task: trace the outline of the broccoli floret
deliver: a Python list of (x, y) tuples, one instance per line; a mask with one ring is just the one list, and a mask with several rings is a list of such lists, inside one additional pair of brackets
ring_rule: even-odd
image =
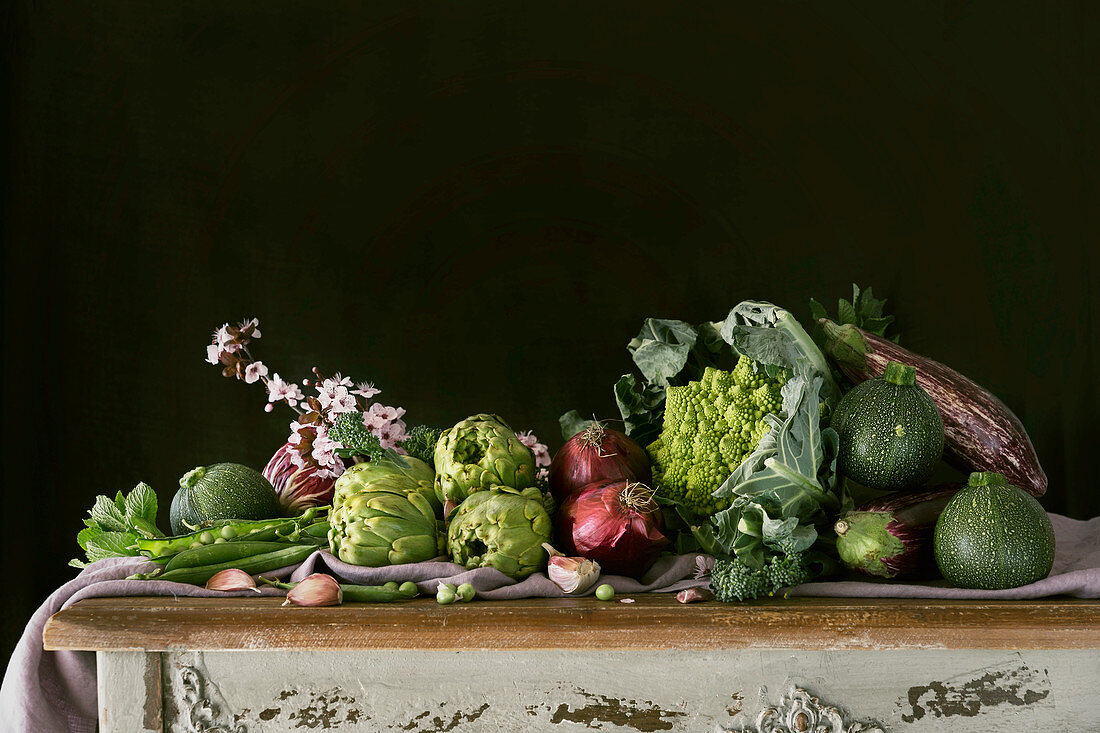
[(430, 465), (434, 464), (434, 454), (436, 445), (443, 432), (442, 430), (423, 425), (419, 425), (412, 428), (402, 446), (408, 455), (422, 460)]
[(738, 560), (717, 559), (711, 574), (711, 586), (717, 600), (728, 602), (749, 600), (766, 595), (773, 595), (781, 589), (801, 584), (811, 579), (814, 575), (808, 564), (805, 553), (770, 554), (761, 570), (754, 570)]
[(717, 499), (711, 495), (755, 448), (769, 427), (764, 418), (768, 413), (778, 413), (782, 406), (781, 389), (787, 378), (784, 371), (771, 378), (749, 358), (741, 357), (733, 371), (727, 372), (707, 367), (700, 381), (667, 388), (663, 429), (659, 438), (647, 448), (654, 462), (655, 477), (668, 497), (678, 501), (690, 510), (701, 515), (710, 515), (728, 506), (728, 499)]
[(365, 456), (371, 461), (378, 461), (387, 455), (387, 451), (381, 446), (378, 437), (371, 433), (363, 420), (364, 416), (362, 412), (350, 412), (340, 414), (328, 431), (328, 437), (344, 446), (335, 452), (342, 457)]

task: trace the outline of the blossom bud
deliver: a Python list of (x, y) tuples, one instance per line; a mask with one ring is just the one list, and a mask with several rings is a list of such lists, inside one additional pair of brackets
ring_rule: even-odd
[(547, 543), (542, 546), (547, 550), (550, 556), (548, 563), (548, 577), (567, 594), (582, 594), (598, 581), (600, 573), (600, 565), (594, 561), (581, 557), (566, 557)]
[(329, 575), (321, 573), (315, 573), (305, 578), (288, 591), (284, 605), (291, 603), (302, 606), (328, 606), (341, 604), (343, 591), (336, 579)]
[(254, 580), (247, 572), (234, 568), (219, 571), (209, 579), (205, 585), (206, 589), (220, 591), (253, 590), (260, 593)]

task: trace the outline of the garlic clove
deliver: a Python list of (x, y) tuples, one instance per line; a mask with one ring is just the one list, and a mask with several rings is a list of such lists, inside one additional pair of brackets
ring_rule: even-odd
[(282, 605), (292, 603), (302, 606), (321, 606), (340, 605), (342, 601), (342, 589), (336, 579), (329, 575), (320, 573), (315, 573), (303, 579), (287, 592), (286, 600)]
[(232, 568), (217, 572), (206, 582), (205, 586), (207, 590), (224, 591), (253, 590), (260, 593), (252, 576), (240, 569)]
[(712, 591), (706, 588), (701, 588), (697, 587), (683, 590), (677, 593), (676, 598), (679, 603), (689, 603), (713, 600), (715, 596)]
[(581, 557), (567, 557), (548, 544), (543, 544), (549, 555), (547, 574), (549, 578), (567, 594), (577, 594), (584, 593), (596, 583), (600, 575), (600, 565), (594, 561)]

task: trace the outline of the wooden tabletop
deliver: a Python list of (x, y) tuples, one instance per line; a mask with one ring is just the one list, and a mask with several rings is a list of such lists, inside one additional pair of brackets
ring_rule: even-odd
[(51, 617), (44, 630), (44, 647), (49, 650), (143, 651), (202, 650), (355, 650), (388, 648), (419, 649), (605, 649), (609, 650), (786, 648), (795, 649), (911, 649), (915, 648), (992, 649), (1100, 649), (1100, 600), (1050, 599), (1027, 601), (943, 601), (899, 599), (806, 598), (772, 599), (739, 604), (712, 602), (682, 605), (671, 594), (638, 594), (633, 603), (601, 602), (591, 598), (490, 601), (440, 606), (431, 597), (390, 604), (356, 604), (319, 608), (281, 606), (282, 598), (197, 598), (141, 597), (85, 599)]

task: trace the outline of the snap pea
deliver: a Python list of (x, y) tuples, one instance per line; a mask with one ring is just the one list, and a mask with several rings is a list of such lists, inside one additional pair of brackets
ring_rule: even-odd
[[(280, 543), (278, 550), (223, 562), (193, 567), (182, 567), (169, 571), (135, 575), (130, 577), (145, 580), (154, 579), (196, 584), (203, 584), (216, 573), (228, 569), (239, 569), (253, 575), (278, 569), (303, 562), (311, 554), (318, 548), (313, 544), (288, 545)], [(232, 547), (235, 543), (226, 543), (214, 547), (221, 551)]]
[(328, 520), (322, 520), (309, 525), (305, 527), (301, 530), (302, 535), (306, 535), (327, 541), (327, 537), (331, 526)]
[(170, 571), (180, 568), (203, 566), (238, 560), (256, 555), (277, 551), (286, 547), (286, 543), (272, 542), (262, 542), (240, 541), (205, 545), (183, 551), (172, 557), (165, 566), (165, 571)]
[[(279, 518), (264, 520), (222, 520), (212, 522), (190, 534), (172, 537), (140, 538), (137, 542), (137, 548), (143, 554), (153, 559), (157, 559), (194, 548), (216, 543), (219, 539), (225, 542), (246, 541), (276, 541), (293, 542), (308, 541), (320, 544), (327, 540), (328, 520), (314, 521), (322, 509), (316, 507), (307, 510), (298, 518)], [(319, 525), (323, 525), (322, 533)]]
[(389, 602), (414, 598), (418, 593), (416, 585), (407, 581), (396, 589), (379, 586), (369, 586), (346, 584), (341, 584), (344, 601), (361, 602)]
[[(344, 601), (379, 603), (391, 602), (410, 599), (416, 597), (419, 592), (415, 583), (407, 581), (399, 585), (392, 581), (380, 586), (375, 586), (348, 584), (340, 584)], [(286, 590), (292, 589), (297, 583), (288, 583), (261, 577), (261, 582)]]

